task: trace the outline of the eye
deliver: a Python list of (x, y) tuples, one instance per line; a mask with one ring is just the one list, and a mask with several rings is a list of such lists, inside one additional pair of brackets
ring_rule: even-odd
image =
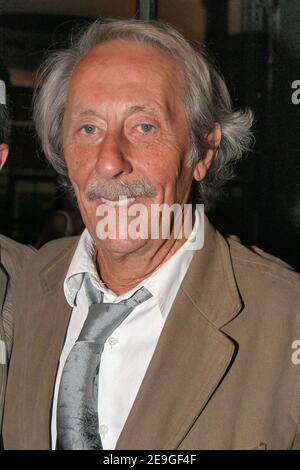
[(140, 132), (140, 133), (144, 134), (148, 134), (152, 133), (155, 128), (156, 127), (151, 124), (147, 123), (142, 123), (138, 125), (137, 128)]
[(94, 134), (96, 131), (96, 126), (95, 126), (91, 124), (87, 124), (83, 126), (81, 127), (83, 128), (81, 128), (84, 133), (88, 135)]

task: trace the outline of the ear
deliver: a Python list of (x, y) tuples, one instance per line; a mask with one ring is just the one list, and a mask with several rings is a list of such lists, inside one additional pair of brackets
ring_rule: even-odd
[(3, 143), (4, 144), (0, 144), (0, 170), (1, 170), (5, 163), (8, 156), (9, 149), (8, 145)]
[(210, 147), (202, 152), (201, 157), (194, 170), (194, 176), (193, 174), (195, 180), (200, 181), (204, 179), (211, 164), (219, 146), (221, 141), (222, 134), (221, 127), (219, 123), (215, 123), (213, 129), (209, 133), (204, 136), (208, 142)]

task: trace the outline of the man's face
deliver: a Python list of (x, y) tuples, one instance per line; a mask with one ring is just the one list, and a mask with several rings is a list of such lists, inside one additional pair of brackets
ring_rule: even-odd
[[(70, 179), (75, 190), (81, 213), (86, 226), (99, 247), (111, 253), (126, 254), (142, 248), (146, 250), (159, 242), (149, 239), (115, 239), (97, 240), (96, 228), (100, 218), (96, 215), (97, 207), (110, 211), (118, 198), (127, 195), (129, 204), (144, 204), (149, 211), (152, 204), (184, 204), (189, 198), (194, 169), (184, 166), (184, 156), (189, 148), (189, 132), (183, 104), (183, 78), (179, 66), (163, 52), (150, 47), (131, 42), (123, 43), (113, 41), (92, 49), (77, 65), (72, 75), (68, 91), (64, 119), (63, 139), (64, 153)], [(117, 212), (124, 210), (124, 205), (112, 209)]]

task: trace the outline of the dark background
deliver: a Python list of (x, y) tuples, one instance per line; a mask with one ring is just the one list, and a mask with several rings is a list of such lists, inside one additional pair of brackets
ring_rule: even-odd
[(68, 34), (86, 21), (99, 16), (157, 18), (171, 23), (193, 42), (206, 43), (225, 78), (230, 90), (235, 107), (250, 107), (255, 113), (254, 127), (256, 143), (250, 155), (239, 164), (237, 178), (228, 186), (227, 195), (208, 216), (223, 233), (236, 233), (245, 244), (256, 244), (267, 251), (285, 260), (299, 270), (300, 266), (299, 234), (300, 230), (300, 106), (292, 103), (292, 83), (300, 78), (300, 0), (127, 0), (44, 1), (0, 0), (0, 73), (2, 79), (8, 71), (10, 78), (9, 92), (13, 117), (13, 127), (10, 156), (7, 165), (0, 174), (0, 232), (26, 243), (35, 243), (46, 220), (58, 203), (56, 175), (45, 163), (34, 135), (31, 119), (31, 100), (35, 74), (40, 63), (50, 50), (64, 46)]

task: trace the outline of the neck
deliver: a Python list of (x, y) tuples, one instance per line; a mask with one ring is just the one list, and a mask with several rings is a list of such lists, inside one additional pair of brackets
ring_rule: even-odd
[(132, 289), (139, 284), (162, 264), (166, 261), (182, 246), (186, 239), (175, 239), (164, 240), (164, 243), (158, 244), (153, 246), (151, 251), (144, 249), (137, 250), (129, 254), (122, 255), (118, 254), (112, 254), (104, 251), (99, 248), (97, 254), (97, 264), (98, 274), (107, 287), (118, 295), (122, 295)]

